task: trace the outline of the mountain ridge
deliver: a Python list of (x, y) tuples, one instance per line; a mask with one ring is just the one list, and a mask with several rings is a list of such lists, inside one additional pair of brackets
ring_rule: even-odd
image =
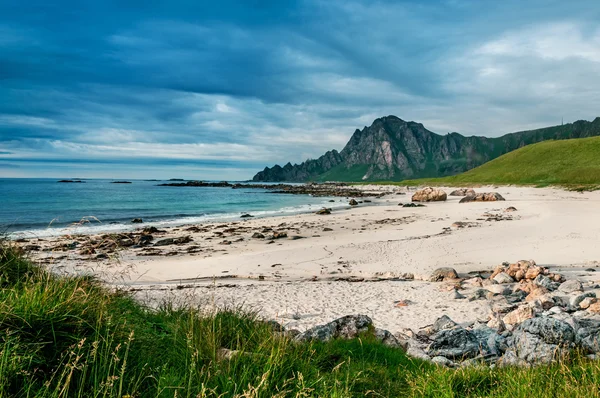
[(365, 126), (362, 130), (356, 129), (342, 151), (330, 150), (317, 159), (310, 159), (298, 164), (293, 165), (289, 162), (283, 166), (266, 167), (254, 176), (253, 181), (278, 182), (334, 181), (387, 180), (397, 181), (410, 178), (420, 178), (439, 177), (453, 175), (469, 170), (497, 157), (526, 145), (551, 139), (555, 140), (596, 136), (600, 135), (600, 116), (591, 121), (580, 120), (569, 124), (516, 132), (493, 138), (481, 136), (464, 136), (455, 132), (444, 135), (437, 134), (425, 128), (422, 123), (412, 121), (408, 122), (392, 115), (375, 119), (371, 126)]

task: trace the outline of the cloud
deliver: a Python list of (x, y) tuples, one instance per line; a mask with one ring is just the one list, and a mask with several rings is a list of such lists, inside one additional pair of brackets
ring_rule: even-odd
[(330, 149), (341, 149), (354, 130), (388, 114), (424, 123), (427, 128), (442, 133), (451, 131), (489, 136), (558, 123), (563, 115), (566, 121), (594, 118), (597, 114), (600, 37), (600, 8), (594, 0), (581, 0), (576, 7), (559, 0), (503, 1), (440, 0), (429, 2), (415, 1), (269, 1), (175, 2), (95, 3), (62, 0), (54, 3), (0, 4), (0, 155), (4, 175), (58, 175), (76, 167), (89, 176), (121, 177), (165, 175), (171, 170), (202, 176), (247, 178), (266, 165), (311, 159)]

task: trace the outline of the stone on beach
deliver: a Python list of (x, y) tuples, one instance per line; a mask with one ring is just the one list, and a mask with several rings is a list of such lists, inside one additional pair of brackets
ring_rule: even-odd
[(480, 202), (499, 201), (503, 201), (505, 200), (499, 193), (495, 192), (492, 192), (488, 193), (479, 193), (474, 195), (466, 196), (459, 201), (459, 203)]
[(457, 279), (459, 278), (457, 272), (453, 268), (447, 267), (443, 267), (437, 269), (433, 271), (428, 280), (431, 282), (441, 282), (441, 281)]
[(469, 188), (462, 188), (453, 191), (448, 195), (451, 196), (463, 196), (461, 197), (468, 196), (472, 196), (476, 195), (476, 193), (473, 189)]
[(436, 188), (430, 187), (426, 187), (414, 193), (412, 197), (412, 202), (422, 202), (441, 201), (445, 201), (447, 198), (447, 194), (442, 190)]

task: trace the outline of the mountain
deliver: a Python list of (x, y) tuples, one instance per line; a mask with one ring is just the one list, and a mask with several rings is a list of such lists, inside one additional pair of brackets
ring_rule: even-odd
[(421, 123), (407, 122), (395, 116), (387, 116), (375, 120), (372, 125), (361, 130), (357, 129), (341, 152), (335, 150), (329, 151), (317, 159), (310, 159), (300, 164), (268, 167), (254, 176), (252, 181), (284, 181), (295, 182), (318, 181), (402, 180), (407, 179), (449, 176), (464, 172), (523, 146), (541, 141), (588, 137), (600, 135), (600, 116), (591, 122), (581, 120), (573, 123), (534, 130), (517, 132), (494, 138), (476, 136), (466, 137), (457, 133), (440, 135), (427, 130)]

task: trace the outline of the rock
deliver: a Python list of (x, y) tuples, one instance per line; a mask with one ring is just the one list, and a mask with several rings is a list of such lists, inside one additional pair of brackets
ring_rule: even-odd
[(286, 232), (276, 231), (275, 231), (271, 237), (273, 239), (278, 239), (287, 238), (288, 236)]
[(183, 244), (188, 243), (192, 241), (192, 238), (189, 236), (181, 236), (183, 237), (169, 238), (161, 239), (154, 244), (154, 246), (163, 246), (175, 244)]
[(495, 276), (494, 277), (493, 279), (498, 283), (501, 284), (514, 283), (515, 281), (514, 279), (505, 272), (501, 272)]
[(400, 342), (392, 333), (388, 331), (383, 329), (375, 328), (374, 332), (376, 340), (382, 343), (387, 346), (392, 347), (397, 347), (395, 348), (401, 347), (401, 343)]
[(583, 291), (583, 286), (581, 282), (577, 280), (570, 280), (563, 283), (558, 287), (558, 291), (565, 293), (573, 293), (579, 291), (579, 292)]
[(356, 338), (361, 333), (367, 332), (373, 325), (371, 318), (365, 315), (349, 315), (337, 319), (324, 325), (318, 325), (298, 335), (295, 339), (298, 341), (308, 341), (312, 340), (323, 341), (325, 342), (335, 338), (350, 339)]
[(450, 196), (472, 196), (476, 195), (476, 193), (473, 189), (469, 188), (461, 188), (463, 189), (458, 189), (453, 191), (448, 195)]
[(450, 367), (454, 367), (455, 365), (452, 361), (445, 357), (441, 356), (436, 356), (432, 358), (431, 357), (431, 362), (439, 366)]
[(174, 238), (164, 238), (166, 239), (162, 239), (156, 242), (155, 242), (154, 246), (161, 246), (170, 245), (174, 244), (175, 240)]
[(529, 266), (525, 274), (525, 279), (532, 280), (533, 280), (539, 275), (543, 272), (543, 268), (539, 266), (531, 266), (530, 268)]
[(591, 353), (596, 353), (600, 352), (600, 321), (596, 320), (588, 319), (579, 319), (579, 327), (576, 333), (576, 341), (579, 346), (583, 348), (586, 352)]
[(519, 324), (528, 319), (533, 318), (534, 314), (533, 309), (529, 306), (523, 305), (505, 315), (502, 320), (505, 325), (514, 325)]
[(435, 270), (432, 273), (428, 280), (431, 282), (439, 282), (447, 280), (458, 279), (458, 275), (456, 271), (452, 268), (448, 267), (443, 267)]
[(588, 306), (587, 311), (592, 313), (599, 314), (600, 314), (600, 302), (598, 302), (596, 301)]
[(502, 201), (506, 200), (498, 193), (496, 192), (493, 192), (489, 193), (480, 193), (475, 195), (469, 196), (465, 196), (465, 197), (461, 199), (459, 203), (479, 202), (498, 201)]
[(442, 190), (435, 188), (431, 187), (427, 187), (422, 189), (415, 192), (412, 197), (412, 202), (420, 202), (441, 201), (446, 201), (447, 197), (446, 193)]
[(536, 285), (541, 286), (549, 290), (549, 291), (553, 291), (557, 289), (560, 285), (556, 282), (551, 282), (553, 281), (549, 278), (545, 276), (540, 274), (534, 279), (533, 283)]
[(143, 223), (143, 222), (142, 218), (135, 218), (130, 222), (135, 223)]
[(513, 212), (518, 210), (515, 207), (511, 206), (507, 208), (503, 211), (508, 212)]
[(253, 232), (252, 238), (259, 239), (264, 239), (265, 237), (262, 233), (256, 232), (254, 234)]
[(473, 301), (477, 300), (486, 299), (489, 292), (489, 290), (485, 289), (478, 289), (472, 293), (469, 297), (468, 299), (469, 301)]
[(161, 231), (157, 228), (153, 226), (148, 226), (144, 228), (143, 227), (142, 234), (151, 234), (160, 232), (164, 232), (165, 231)]
[(458, 291), (458, 290), (455, 289), (452, 291), (451, 298), (456, 299), (466, 299), (466, 296), (465, 296)]
[(527, 319), (515, 329), (512, 336), (507, 339), (507, 343), (509, 350), (517, 357), (531, 364), (538, 363), (547, 363), (564, 353), (574, 345), (575, 339), (575, 333), (572, 327), (565, 322), (549, 317), (538, 317), (540, 318)]
[(154, 239), (152, 235), (148, 234), (141, 234), (143, 235), (136, 236), (134, 239), (134, 243), (139, 246), (144, 246), (150, 244), (153, 239)]
[(544, 295), (548, 294), (549, 290), (541, 286), (537, 286), (533, 288), (529, 294), (525, 299), (525, 301), (530, 302), (535, 300)]
[(352, 206), (357, 206), (358, 204), (358, 203), (355, 199), (351, 199), (349, 202), (349, 205)]
[(330, 232), (334, 230), (331, 228), (325, 227), (324, 229), (323, 227), (323, 232)]
[(409, 344), (409, 346), (407, 350), (406, 351), (406, 355), (410, 357), (416, 358), (422, 360), (429, 361), (432, 359), (431, 358), (424, 350), (420, 348), (415, 344)]
[(496, 284), (497, 285), (492, 285), (486, 286), (486, 289), (491, 292), (495, 294), (504, 295), (509, 295), (513, 292), (512, 291), (510, 287), (504, 285)]
[(426, 349), (427, 354), (431, 356), (442, 356), (451, 359), (462, 359), (474, 357), (479, 353), (479, 343), (474, 333), (462, 328), (456, 328), (454, 329), (443, 330), (430, 337), (433, 341)]
[(534, 302), (540, 305), (543, 310), (548, 310), (555, 306), (557, 304), (556, 303), (553, 298), (550, 294), (543, 294), (534, 300)]
[(407, 203), (405, 204), (399, 203), (399, 206), (402, 206), (404, 208), (410, 208), (421, 207), (425, 207), (425, 205), (418, 203)]
[(239, 217), (242, 218), (250, 218), (255, 217), (249, 214), (243, 214)]
[(570, 298), (569, 303), (572, 307), (579, 307), (579, 305), (584, 299), (589, 297), (592, 298), (596, 298), (596, 297), (595, 293), (591, 292), (586, 292), (588, 293), (583, 293), (576, 296)]
[(329, 208), (323, 208), (319, 210), (314, 214), (321, 215), (326, 215), (331, 214), (331, 211), (333, 211)]
[(455, 322), (446, 315), (443, 315), (436, 320), (433, 325), (433, 329), (436, 333), (442, 330), (452, 329), (456, 327), (457, 325)]

